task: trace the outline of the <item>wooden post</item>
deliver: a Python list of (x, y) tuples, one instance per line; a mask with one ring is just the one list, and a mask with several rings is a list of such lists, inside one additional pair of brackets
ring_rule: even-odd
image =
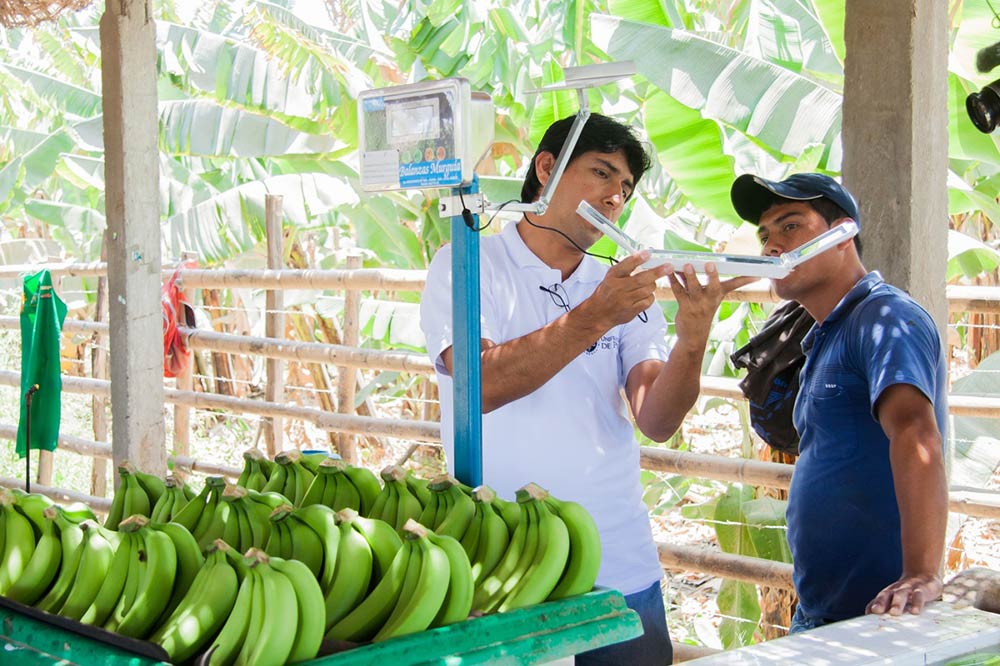
[[(173, 413), (173, 454), (177, 457), (190, 457), (190, 418), (191, 410), (188, 406), (175, 403)], [(177, 391), (193, 391), (194, 352), (189, 348), (190, 354), (181, 372), (175, 377)], [(191, 290), (183, 285), (183, 278), (179, 280), (182, 293), (188, 302), (193, 302), (193, 295)], [(184, 252), (181, 257), (181, 266), (197, 258), (194, 253)], [(181, 479), (185, 478), (186, 472), (175, 467), (172, 474)], [(183, 313), (177, 313), (178, 317), (183, 321)]]
[[(283, 240), (283, 229), (282, 196), (268, 194), (265, 198), (267, 253), (267, 267), (271, 270), (279, 270), (283, 268), (284, 245)], [(265, 337), (276, 339), (283, 339), (285, 334), (284, 303), (284, 292), (280, 289), (269, 289), (266, 293)], [(283, 400), (284, 386), (284, 363), (279, 359), (269, 357), (266, 361), (266, 400), (277, 404)], [(284, 450), (282, 419), (278, 417), (269, 417), (262, 422), (263, 432), (269, 458), (273, 459), (275, 454)]]
[[(361, 291), (354, 289), (347, 289), (345, 293), (343, 335), (343, 344), (349, 347), (357, 347), (359, 340)], [(355, 414), (354, 405), (357, 371), (353, 369), (340, 367), (338, 373), (338, 412), (342, 414)], [(359, 460), (355, 437), (347, 433), (340, 433), (338, 446), (341, 457), (350, 464), (357, 464)], [(351, 253), (347, 258), (348, 271), (362, 268), (362, 259), (359, 253)]]
[(100, 31), (107, 226), (109, 232), (108, 265), (110, 332), (110, 361), (114, 463), (128, 460), (143, 471), (160, 476), (166, 473), (163, 406), (164, 402), (162, 341), (161, 274), (161, 237), (158, 176), (159, 170), (156, 53), (156, 29), (150, 0), (116, 0), (107, 3), (100, 24)]
[[(92, 376), (96, 379), (105, 380), (108, 376), (108, 355), (104, 348), (108, 343), (108, 336), (94, 332), (92, 339), (93, 346), (91, 355), (92, 367)], [(108, 442), (107, 399), (95, 394), (92, 398), (92, 415), (94, 438), (96, 442)], [(104, 498), (107, 494), (107, 461), (103, 458), (93, 457), (92, 461), (91, 482), (91, 495)], [(106, 274), (98, 277), (95, 311), (95, 322), (106, 323), (108, 318), (108, 280)], [(100, 258), (102, 262), (107, 262), (108, 231), (105, 230), (102, 241)]]

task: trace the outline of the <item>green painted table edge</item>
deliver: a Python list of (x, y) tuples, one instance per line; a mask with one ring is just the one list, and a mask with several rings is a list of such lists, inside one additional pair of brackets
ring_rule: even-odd
[(622, 594), (616, 590), (598, 589), (584, 595), (541, 604), (504, 613), (489, 615), (375, 644), (366, 645), (304, 662), (311, 666), (367, 666), (380, 663), (396, 666), (420, 666), (436, 664), (489, 664), (493, 666), (538, 664), (630, 639), (643, 634), (639, 615), (627, 607)]
[(0, 649), (4, 663), (31, 664), (58, 664), (62, 666), (151, 666), (164, 663), (67, 630), (8, 608), (0, 608)]

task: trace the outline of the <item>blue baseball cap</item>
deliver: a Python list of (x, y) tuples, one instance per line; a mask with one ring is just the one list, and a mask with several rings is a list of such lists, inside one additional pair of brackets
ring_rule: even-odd
[(854, 197), (834, 179), (826, 175), (815, 173), (798, 173), (790, 176), (782, 181), (770, 181), (751, 174), (740, 175), (734, 182), (731, 188), (731, 199), (735, 210), (741, 218), (754, 224), (758, 224), (761, 214), (774, 203), (775, 197), (792, 201), (806, 201), (825, 198), (833, 202), (860, 226), (858, 207)]

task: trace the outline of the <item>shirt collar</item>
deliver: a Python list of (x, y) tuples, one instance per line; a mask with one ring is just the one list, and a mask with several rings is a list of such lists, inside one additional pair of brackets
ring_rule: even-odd
[[(518, 268), (523, 269), (538, 269), (558, 273), (558, 271), (544, 263), (524, 242), (517, 229), (517, 223), (510, 222), (502, 230), (500, 235), (506, 251)], [(567, 283), (576, 282), (586, 283), (591, 282), (600, 282), (606, 274), (606, 268), (594, 258), (589, 256), (584, 256), (580, 264), (566, 281)]]
[(801, 343), (803, 350), (808, 351), (813, 345), (814, 339), (819, 329), (833, 325), (850, 314), (854, 307), (866, 298), (873, 289), (885, 281), (878, 270), (870, 272), (859, 280), (840, 301), (831, 312), (822, 324), (814, 324)]

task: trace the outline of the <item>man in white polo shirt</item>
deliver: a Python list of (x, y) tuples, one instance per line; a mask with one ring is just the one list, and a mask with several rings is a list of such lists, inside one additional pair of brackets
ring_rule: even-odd
[[(575, 212), (582, 199), (616, 222), (650, 162), (646, 151), (627, 125), (593, 113), (585, 126), (545, 215), (531, 214), (480, 241), (483, 435), (483, 480), (509, 500), (516, 489), (531, 481), (540, 484), (557, 497), (582, 503), (592, 514), (602, 534), (602, 562), (597, 584), (620, 590), (643, 619), (644, 636), (577, 656), (577, 664), (663, 665), (671, 662), (672, 654), (659, 582), (662, 574), (640, 485), (639, 449), (629, 414), (645, 435), (660, 442), (674, 434), (699, 394), (701, 365), (713, 316), (726, 292), (752, 280), (719, 280), (713, 269), (704, 288), (688, 265), (679, 275), (669, 266), (637, 271), (648, 255), (634, 254), (610, 268), (586, 251), (602, 234)], [(431, 263), (421, 306), (421, 323), (438, 376), (442, 415), (442, 440), (453, 472), (452, 385), (451, 245), (442, 247)], [(550, 125), (530, 163), (521, 194), (524, 203), (536, 200), (550, 177), (573, 120), (572, 116)], [(653, 296), (657, 278), (668, 276), (679, 306), (675, 321), (676, 343), (668, 349), (665, 319)]]

